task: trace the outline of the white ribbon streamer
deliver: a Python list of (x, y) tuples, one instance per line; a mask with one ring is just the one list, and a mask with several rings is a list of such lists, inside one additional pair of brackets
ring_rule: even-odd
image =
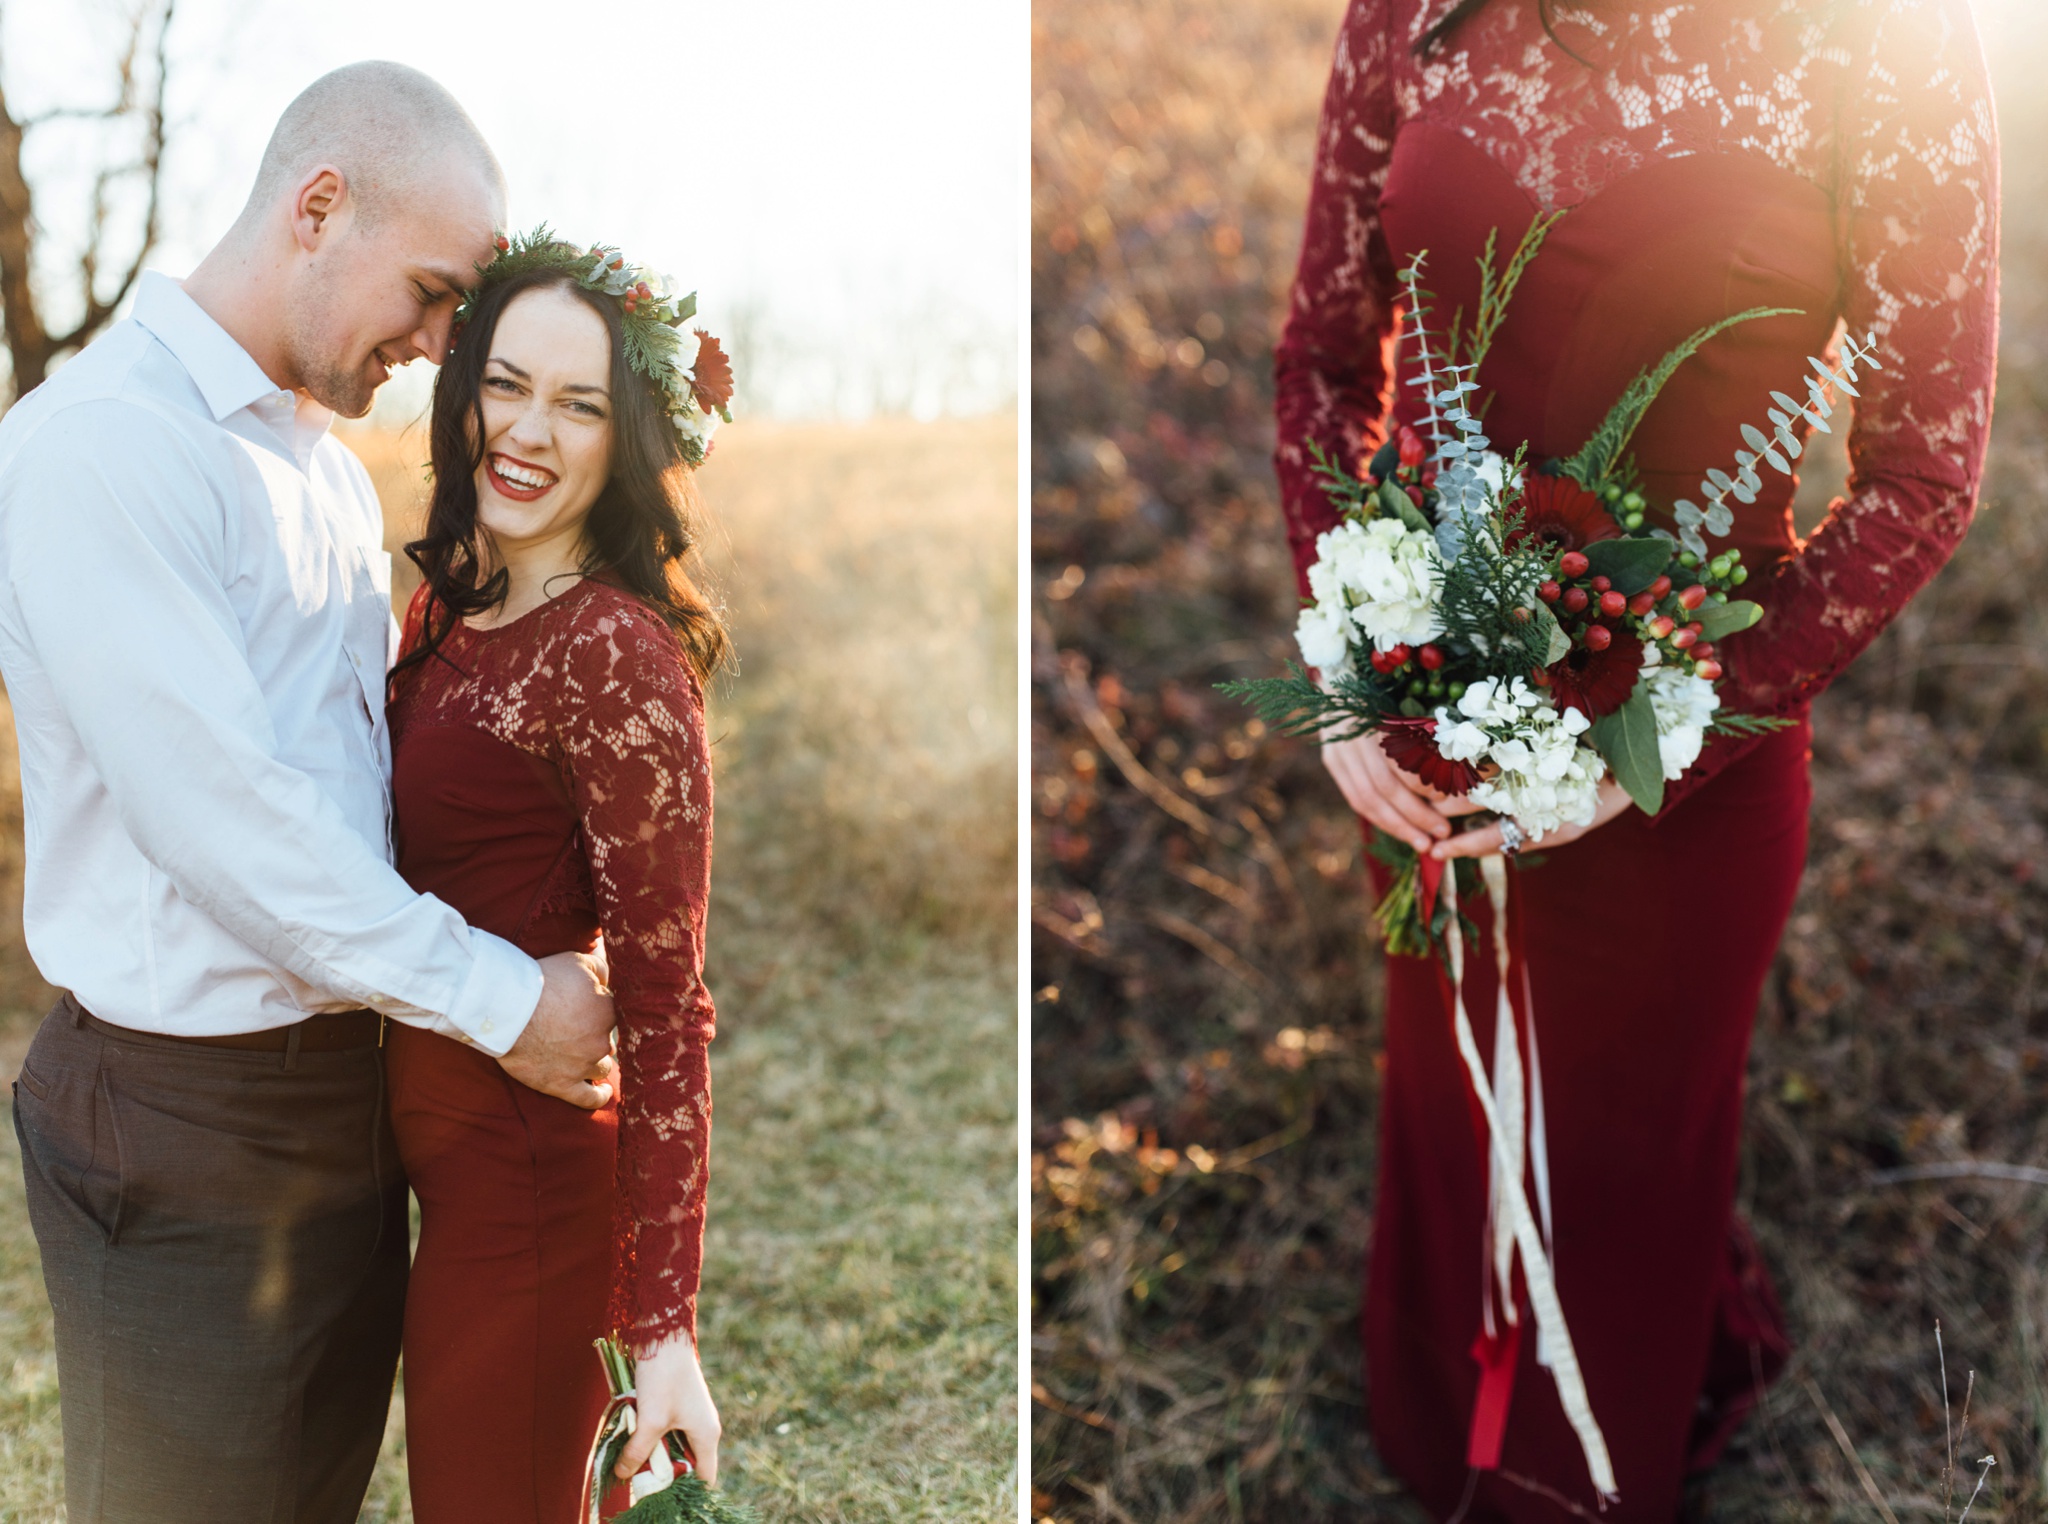
[[(1489, 1236), (1495, 1239), (1492, 1267), (1504, 1314), (1512, 1323), (1517, 1317), (1511, 1280), (1514, 1254), (1519, 1250), (1527, 1289), (1538, 1330), (1538, 1360), (1552, 1372), (1566, 1416), (1580, 1442), (1593, 1484), (1604, 1500), (1619, 1497), (1604, 1435), (1593, 1415), (1558, 1296), (1546, 1247), (1549, 1213), (1547, 1156), (1532, 1162), (1544, 1202), (1544, 1227), (1539, 1229), (1523, 1186), (1526, 1128), (1541, 1129), (1540, 1071), (1535, 1066), (1533, 1019), (1531, 1025), (1531, 1088), (1535, 1093), (1526, 1118), (1523, 1106), (1523, 1078), (1507, 986), (1506, 878), (1504, 861), (1496, 855), (1479, 860), (1492, 903), (1495, 952), (1500, 975), (1496, 1022), (1496, 1074), (1489, 1082), (1463, 999), (1464, 950), (1457, 907), (1455, 864), (1448, 865), (1441, 884), (1449, 914), (1446, 940), (1452, 969), (1454, 1035), (1488, 1128), (1491, 1177)], [(1509, 1034), (1504, 1049), (1499, 1038), (1503, 1029)]]

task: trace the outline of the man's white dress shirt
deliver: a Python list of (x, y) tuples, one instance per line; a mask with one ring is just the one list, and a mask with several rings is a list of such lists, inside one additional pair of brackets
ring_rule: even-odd
[(522, 1030), (541, 994), (539, 965), (508, 943), (470, 927), (444, 902), (414, 893), (391, 867), (389, 749), (382, 690), (396, 640), (378, 500), (364, 466), (327, 431), (332, 414), (283, 390), (170, 278), (145, 275), (130, 319), (115, 325), (0, 419), (0, 660), (18, 732), (26, 825), (25, 931), (40, 973), (107, 1021), (138, 1030), (191, 1036), (251, 1032), (364, 1005), (502, 1054)]

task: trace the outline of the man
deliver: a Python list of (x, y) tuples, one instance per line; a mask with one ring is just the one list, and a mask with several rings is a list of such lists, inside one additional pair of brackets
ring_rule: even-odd
[(0, 420), (0, 665), (15, 706), (27, 824), (25, 933), (42, 975), (68, 992), (41, 1027), (15, 1090), (29, 1204), (56, 1319), (69, 1517), (77, 1524), (354, 1521), (375, 1460), (398, 1350), (408, 1247), (405, 1199), (385, 1113), (379, 1043), (385, 1018), (433, 1028), (485, 1047), (520, 1081), (590, 1107), (608, 1098), (610, 1005), (594, 968), (570, 955), (536, 962), (409, 889), (391, 868), (383, 685), (393, 634), (379, 507), (364, 467), (327, 433), (332, 415), (361, 416), (393, 366), (445, 355), (454, 307), (505, 218), (502, 173), (473, 124), (443, 88), (410, 68), (366, 62), (319, 79), (281, 117), (242, 215), (186, 283), (147, 276), (133, 312)]

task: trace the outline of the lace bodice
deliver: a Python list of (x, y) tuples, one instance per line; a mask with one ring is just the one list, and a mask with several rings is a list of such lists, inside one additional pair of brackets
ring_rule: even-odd
[[(517, 621), (482, 633), (457, 623), (434, 658), (400, 675), (390, 708), (394, 747), (404, 768), (408, 741), (435, 727), (469, 727), (529, 756), (563, 812), (566, 849), (540, 883), (516, 886), (525, 911), (507, 933), (516, 940), (545, 918), (601, 928), (616, 1005), (621, 1068), (615, 1273), (609, 1323), (642, 1347), (678, 1330), (694, 1332), (708, 1172), (711, 1110), (707, 1047), (714, 1033), (714, 1008), (702, 979), (711, 844), (712, 784), (700, 686), (663, 619), (631, 595), (600, 580), (587, 580)], [(404, 651), (418, 644), (425, 589), (407, 612)], [(478, 793), (484, 783), (469, 777), (449, 784)]]
[[(1744, 157), (1817, 186), (1832, 209), (1839, 315), (1855, 333), (1875, 330), (1883, 368), (1862, 386), (1850, 439), (1851, 487), (1809, 539), (1748, 588), (1768, 609), (1766, 624), (1725, 646), (1724, 706), (1754, 713), (1795, 714), (1865, 647), (1947, 559), (1973, 515), (1991, 413), (1996, 331), (1997, 150), (1982, 55), (1964, 0), (1678, 0), (1556, 8), (1556, 41), (1545, 35), (1533, 0), (1493, 0), (1425, 61), (1414, 56), (1412, 41), (1448, 7), (1446, 0), (1354, 0), (1342, 28), (1321, 123), (1303, 251), (1277, 363), (1278, 473), (1298, 567), (1335, 517), (1308, 473), (1307, 441), (1353, 461), (1378, 442), (1388, 404), (1385, 344), (1394, 324), (1392, 272), (1408, 250), (1390, 250), (1378, 213), (1397, 133), (1420, 120), (1456, 131), (1500, 166), (1538, 208), (1577, 208), (1652, 162), (1700, 154)], [(1666, 797), (1681, 798), (1752, 743), (1721, 740)], [(1478, 249), (1431, 249), (1433, 265), (1473, 258)], [(1726, 467), (1738, 438), (1697, 462)]]

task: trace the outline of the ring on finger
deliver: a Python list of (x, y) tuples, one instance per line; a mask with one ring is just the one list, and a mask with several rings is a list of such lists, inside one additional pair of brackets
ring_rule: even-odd
[(1528, 838), (1513, 818), (1502, 816), (1498, 823), (1501, 844), (1500, 848), (1501, 856), (1512, 857), (1518, 854)]

